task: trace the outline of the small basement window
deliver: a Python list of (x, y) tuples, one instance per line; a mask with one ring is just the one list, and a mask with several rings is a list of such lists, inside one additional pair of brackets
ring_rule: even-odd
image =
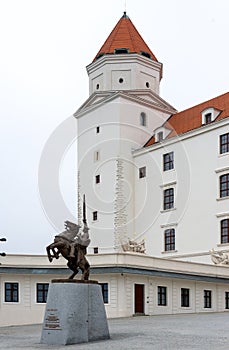
[(114, 51), (115, 54), (125, 54), (129, 53), (129, 50), (126, 48), (116, 48)]

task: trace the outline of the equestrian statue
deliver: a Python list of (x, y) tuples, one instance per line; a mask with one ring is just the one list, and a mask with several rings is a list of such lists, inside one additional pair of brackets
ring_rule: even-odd
[(81, 226), (76, 224), (69, 221), (65, 221), (65, 229), (66, 230), (55, 236), (53, 243), (46, 247), (46, 249), (49, 261), (52, 262), (54, 258), (59, 259), (60, 254), (68, 261), (67, 265), (73, 272), (68, 279), (73, 279), (79, 271), (80, 268), (82, 275), (82, 280), (88, 280), (90, 271), (90, 265), (88, 261), (85, 256), (87, 252), (87, 248), (90, 243), (89, 234), (89, 229), (87, 225), (86, 214), (86, 210), (85, 195), (83, 201), (83, 230), (80, 230)]

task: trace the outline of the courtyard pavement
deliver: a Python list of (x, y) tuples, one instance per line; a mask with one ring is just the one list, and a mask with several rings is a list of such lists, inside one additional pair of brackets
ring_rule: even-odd
[(164, 315), (156, 316), (142, 316), (129, 318), (109, 319), (110, 340), (63, 346), (39, 344), (41, 332), (41, 325), (13, 326), (0, 328), (0, 350), (10, 349), (12, 350), (21, 349), (25, 350), (30, 349), (56, 349), (60, 350), (64, 349), (87, 350), (105, 350), (116, 349), (124, 350), (128, 349), (175, 350), (195, 349), (208, 350), (229, 349), (229, 313), (211, 313), (207, 314)]

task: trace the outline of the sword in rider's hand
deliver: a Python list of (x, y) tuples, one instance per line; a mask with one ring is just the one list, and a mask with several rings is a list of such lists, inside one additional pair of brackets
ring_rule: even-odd
[(87, 224), (86, 215), (86, 207), (85, 194), (83, 196), (83, 223), (86, 224)]

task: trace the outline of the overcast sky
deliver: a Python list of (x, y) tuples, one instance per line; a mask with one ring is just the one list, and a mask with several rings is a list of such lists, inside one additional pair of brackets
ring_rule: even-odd
[[(1, 160), (0, 183), (0, 237), (7, 237), (7, 243), (1, 243), (0, 252), (45, 254), (45, 245), (51, 243), (54, 234), (62, 229), (53, 221), (41, 200), (38, 185), (38, 176), (40, 160), (49, 139), (54, 140), (56, 131), (73, 114), (88, 97), (88, 79), (85, 67), (90, 63), (121, 16), (126, 7), (127, 14), (130, 18), (159, 61), (163, 63), (163, 79), (161, 83), (161, 96), (177, 109), (182, 110), (228, 91), (229, 73), (228, 19), (229, 7), (229, 0), (125, 0), (90, 0), (86, 1), (72, 0), (0, 0), (0, 148)], [(59, 171), (61, 192), (65, 203), (73, 216), (76, 210), (76, 181), (75, 150), (74, 143), (64, 155)], [(54, 209), (56, 199), (52, 200)]]

